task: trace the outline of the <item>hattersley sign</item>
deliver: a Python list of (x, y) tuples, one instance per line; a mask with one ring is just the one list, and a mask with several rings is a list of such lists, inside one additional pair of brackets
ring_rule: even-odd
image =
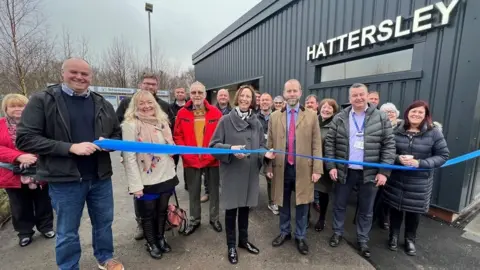
[(430, 30), (434, 27), (432, 17), (436, 9), (439, 13), (440, 19), (438, 26), (443, 26), (448, 24), (450, 20), (450, 15), (458, 4), (459, 0), (453, 0), (447, 7), (444, 2), (440, 2), (415, 10), (409, 29), (402, 29), (402, 23), (405, 19), (401, 16), (397, 16), (395, 22), (389, 19), (382, 21), (378, 26), (374, 25), (370, 25), (350, 32), (317, 44), (307, 47), (307, 61), (313, 60), (350, 50), (357, 49), (361, 47), (379, 42), (384, 42), (394, 38), (404, 37), (410, 35)]

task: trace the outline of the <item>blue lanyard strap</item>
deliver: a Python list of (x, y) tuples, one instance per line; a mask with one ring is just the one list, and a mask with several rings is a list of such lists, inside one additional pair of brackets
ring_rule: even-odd
[(354, 123), (358, 133), (362, 133), (365, 127), (365, 117), (362, 125), (362, 129), (360, 129), (357, 123), (354, 112), (352, 115)]

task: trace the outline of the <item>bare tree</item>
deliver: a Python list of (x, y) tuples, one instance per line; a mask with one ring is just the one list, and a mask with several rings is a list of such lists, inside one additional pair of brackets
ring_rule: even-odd
[(102, 75), (105, 76), (103, 79), (107, 86), (124, 87), (128, 87), (129, 83), (129, 79), (131, 75), (132, 49), (125, 41), (123, 38), (114, 38), (114, 39), (110, 47), (105, 51), (101, 71), (102, 69)]
[[(2, 70), (3, 80), (6, 84), (4, 87), (9, 88), (13, 88), (24, 95), (28, 94), (29, 89), (35, 89), (41, 82), (34, 74), (42, 70), (52, 55), (53, 51), (52, 43), (47, 37), (47, 31), (43, 26), (39, 9), (40, 0), (4, 0), (0, 2), (0, 62)], [(28, 79), (31, 75), (36, 78)], [(11, 93), (11, 89), (4, 89)]]
[(79, 45), (78, 56), (88, 61), (89, 55), (89, 39), (84, 35), (82, 35), (79, 39)]
[(72, 44), (72, 42), (70, 32), (69, 30), (64, 27), (66, 26), (62, 26), (62, 32), (63, 58), (66, 59), (70, 58), (73, 56), (74, 52), (74, 47)]

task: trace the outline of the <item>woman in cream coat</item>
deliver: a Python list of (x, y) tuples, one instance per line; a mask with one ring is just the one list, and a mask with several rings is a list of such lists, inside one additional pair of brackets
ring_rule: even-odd
[[(164, 235), (167, 218), (167, 211), (169, 199), (179, 182), (175, 170), (175, 165), (172, 157), (166, 154), (151, 154), (127, 152), (123, 152), (124, 164), (129, 187), (129, 192), (134, 195), (138, 202), (147, 249), (151, 257), (155, 259), (160, 259), (163, 253), (171, 252), (171, 248), (166, 241)], [(173, 144), (172, 135), (169, 126), (168, 116), (163, 112), (151, 93), (143, 90), (138, 92), (133, 96), (125, 115), (125, 119), (122, 125), (122, 132), (123, 140), (151, 143), (166, 144)]]

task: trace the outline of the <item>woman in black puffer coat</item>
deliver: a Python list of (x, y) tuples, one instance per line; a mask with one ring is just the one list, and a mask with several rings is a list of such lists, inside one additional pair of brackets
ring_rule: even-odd
[(421, 214), (426, 213), (429, 208), (433, 184), (434, 169), (440, 167), (446, 162), (449, 157), (449, 151), (441, 129), (432, 123), (430, 111), (427, 103), (423, 101), (416, 101), (407, 108), (404, 115), (404, 120), (395, 131), (396, 151), (396, 164), (415, 167), (421, 169), (433, 169), (429, 170), (414, 171), (398, 170), (392, 171), (390, 179), (386, 182), (384, 198), (385, 202), (390, 205), (390, 228), (389, 249), (396, 251), (398, 246), (398, 240), (401, 226), (405, 214), (405, 250), (407, 254), (412, 256), (416, 255), (415, 240)]

